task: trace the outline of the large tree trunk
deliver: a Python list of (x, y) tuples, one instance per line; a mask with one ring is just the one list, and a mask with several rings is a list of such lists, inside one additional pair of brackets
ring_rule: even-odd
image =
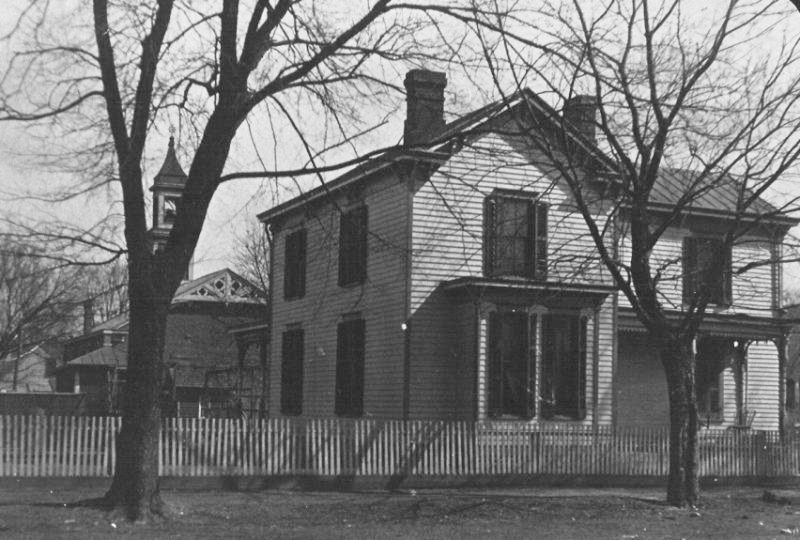
[(699, 495), (699, 488), (697, 458), (697, 434), (698, 420), (696, 404), (694, 358), (691, 341), (672, 340), (661, 348), (661, 359), (667, 376), (670, 416), (669, 472), (667, 492), (667, 503), (679, 507), (696, 505)]
[[(124, 392), (122, 428), (117, 439), (115, 472), (111, 487), (105, 497), (110, 506), (123, 509), (130, 520), (146, 520), (153, 514), (163, 515), (163, 505), (159, 493), (158, 470), (158, 453), (161, 418), (161, 393), (163, 386), (163, 361), (164, 340), (169, 299), (159, 298), (152, 294), (130, 294), (130, 324), (128, 344), (128, 362), (126, 386)], [(153, 289), (140, 282), (145, 287), (132, 287), (132, 290)]]

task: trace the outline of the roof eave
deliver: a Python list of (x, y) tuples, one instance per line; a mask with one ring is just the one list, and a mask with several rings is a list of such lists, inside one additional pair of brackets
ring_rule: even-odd
[(303, 205), (338, 191), (348, 185), (378, 173), (399, 162), (405, 161), (435, 163), (442, 163), (451, 157), (448, 152), (419, 149), (408, 149), (400, 147), (396, 150), (392, 150), (381, 156), (371, 159), (327, 183), (278, 205), (257, 215), (258, 220), (266, 224), (277, 218), (295, 210)]

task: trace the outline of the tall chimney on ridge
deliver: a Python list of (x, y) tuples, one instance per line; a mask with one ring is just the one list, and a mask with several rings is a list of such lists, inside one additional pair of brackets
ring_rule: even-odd
[(596, 143), (596, 119), (598, 107), (595, 97), (590, 95), (575, 95), (565, 100), (562, 113), (565, 120), (591, 143)]
[(404, 141), (406, 145), (422, 144), (431, 140), (444, 128), (444, 90), (446, 86), (446, 77), (444, 73), (418, 69), (408, 71), (404, 81), (407, 93), (407, 114), (405, 122)]

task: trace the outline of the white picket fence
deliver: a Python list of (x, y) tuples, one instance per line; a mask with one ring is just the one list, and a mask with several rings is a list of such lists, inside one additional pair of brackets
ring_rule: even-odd
[[(160, 474), (167, 476), (200, 476), (243, 475), (274, 476), (311, 475), (323, 477), (360, 476), (395, 477), (417, 476), (450, 477), (525, 475), (566, 475), (665, 476), (668, 470), (668, 430), (661, 428), (613, 429), (609, 427), (589, 428), (556, 424), (541, 426), (499, 423), (325, 419), (276, 419), (252, 420), (203, 418), (172, 418), (164, 420), (160, 440)], [(110, 476), (114, 471), (116, 434), (122, 421), (115, 417), (0, 416), (0, 476)], [(700, 432), (699, 471), (701, 476), (738, 477), (800, 476), (800, 440), (794, 432), (781, 439), (776, 432), (720, 430)]]

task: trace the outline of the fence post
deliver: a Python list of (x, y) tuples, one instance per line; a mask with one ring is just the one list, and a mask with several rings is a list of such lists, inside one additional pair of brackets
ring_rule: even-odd
[(755, 451), (756, 457), (756, 467), (757, 475), (762, 478), (767, 476), (769, 456), (767, 445), (767, 441), (766, 432), (762, 431), (756, 431), (755, 441), (756, 445)]

